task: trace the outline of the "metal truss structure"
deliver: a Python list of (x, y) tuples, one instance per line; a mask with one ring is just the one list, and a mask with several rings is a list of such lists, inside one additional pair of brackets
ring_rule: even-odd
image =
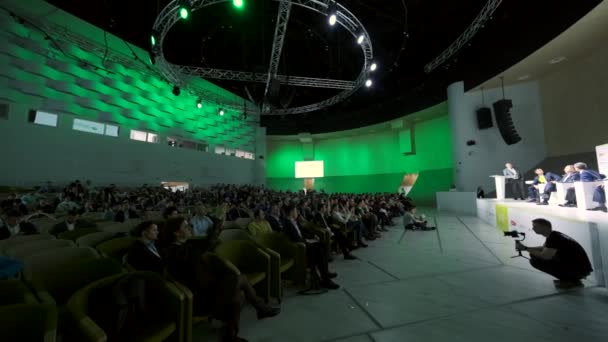
[[(172, 0), (159, 14), (154, 24), (153, 29), (159, 36), (154, 50), (156, 54), (156, 63), (161, 73), (171, 82), (181, 87), (187, 87), (190, 79), (194, 77), (213, 79), (266, 83), (262, 109), (262, 114), (281, 115), (305, 113), (321, 109), (338, 103), (349, 97), (363, 85), (370, 73), (370, 67), (373, 61), (373, 49), (370, 37), (361, 22), (347, 9), (333, 0), (274, 0), (280, 3), (276, 24), (269, 70), (267, 74), (176, 65), (168, 62), (164, 57), (162, 46), (166, 35), (173, 25), (181, 19), (179, 15), (179, 0)], [(353, 81), (324, 79), (283, 75), (278, 75), (279, 64), (292, 6), (298, 6), (318, 13), (325, 16), (331, 4), (335, 4), (337, 11), (337, 23), (349, 31), (354, 40), (363, 35), (363, 40), (360, 45), (364, 57), (363, 64), (359, 76)], [(305, 106), (282, 109), (271, 108), (267, 102), (271, 83), (275, 80), (285, 85), (308, 87), (338, 89), (342, 91), (336, 95), (323, 101)], [(190, 0), (192, 12), (206, 7), (232, 0)]]
[(479, 30), (484, 27), (485, 23), (489, 20), (495, 11), (502, 2), (502, 0), (488, 0), (478, 15), (471, 24), (451, 45), (432, 61), (424, 66), (425, 73), (429, 73), (447, 61), (472, 39)]

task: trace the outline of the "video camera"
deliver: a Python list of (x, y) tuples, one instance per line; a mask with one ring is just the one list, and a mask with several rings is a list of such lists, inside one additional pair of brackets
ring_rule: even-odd
[[(521, 250), (517, 248), (517, 242), (525, 241), (526, 235), (524, 232), (519, 232), (515, 230), (511, 231), (507, 231), (503, 232), (504, 236), (506, 236), (514, 238), (516, 242), (516, 250), (519, 254), (515, 256), (510, 257), (512, 258), (521, 257), (528, 259), (523, 255)], [(517, 238), (522, 237), (521, 240)]]

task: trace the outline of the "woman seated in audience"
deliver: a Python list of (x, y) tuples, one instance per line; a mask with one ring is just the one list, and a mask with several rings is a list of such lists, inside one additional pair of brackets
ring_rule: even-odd
[(255, 291), (244, 275), (240, 275), (231, 266), (216, 255), (211, 253), (217, 240), (217, 233), (220, 229), (221, 223), (217, 223), (208, 233), (207, 237), (199, 239), (191, 239), (192, 233), (189, 225), (185, 218), (180, 216), (169, 218), (163, 228), (161, 238), (167, 247), (164, 253), (168, 273), (174, 278), (186, 286), (193, 292), (194, 302), (194, 311), (196, 315), (203, 315), (210, 314), (215, 318), (226, 322), (226, 330), (222, 341), (245, 341), (238, 334), (241, 307), (245, 299), (255, 307), (258, 319), (275, 316), (279, 313), (281, 309), (269, 307), (256, 295)]
[(126, 259), (127, 263), (136, 270), (141, 271), (150, 271), (164, 274), (164, 264), (156, 245), (159, 232), (158, 226), (152, 221), (144, 221), (136, 226), (131, 232), (132, 236), (139, 238), (130, 248), (127, 254)]
[(264, 212), (261, 208), (254, 211), (254, 219), (248, 224), (247, 229), (250, 235), (254, 237), (258, 235), (270, 233), (273, 231), (269, 222), (265, 218)]

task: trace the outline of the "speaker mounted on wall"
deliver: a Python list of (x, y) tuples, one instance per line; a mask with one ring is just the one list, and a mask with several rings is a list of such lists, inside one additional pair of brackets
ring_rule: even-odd
[(496, 101), (493, 105), (494, 113), (497, 125), (499, 129), (501, 135), (503, 139), (507, 145), (512, 145), (517, 143), (522, 140), (522, 139), (517, 132), (512, 119), (510, 110), (513, 107), (511, 99), (501, 99), (503, 100)]
[(483, 129), (487, 129), (493, 127), (492, 113), (490, 108), (486, 107), (482, 107), (478, 109), (477, 109), (476, 113), (477, 119), (478, 129), (482, 130)]

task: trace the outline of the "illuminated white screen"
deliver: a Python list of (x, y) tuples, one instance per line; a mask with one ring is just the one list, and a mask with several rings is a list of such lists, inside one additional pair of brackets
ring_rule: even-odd
[(324, 165), (323, 161), (300, 161), (295, 163), (295, 178), (320, 178), (324, 177)]

